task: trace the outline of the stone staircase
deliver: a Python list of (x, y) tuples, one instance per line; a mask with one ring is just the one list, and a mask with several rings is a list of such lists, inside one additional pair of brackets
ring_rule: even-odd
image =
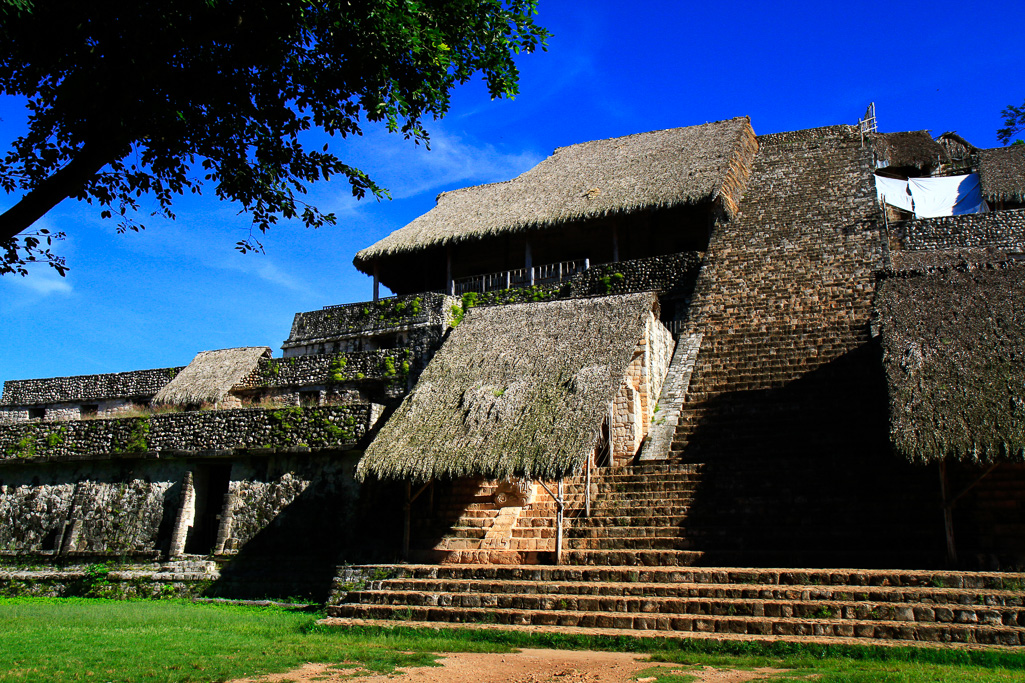
[[(780, 503), (773, 495), (738, 497), (735, 489), (710, 490), (710, 482), (730, 480), (736, 473), (724, 464), (660, 464), (592, 471), (590, 517), (583, 516), (584, 477), (566, 478), (567, 515), (561, 566), (514, 564), (468, 564), (464, 559), (445, 564), (377, 565), (345, 569), (336, 580), (328, 613), (335, 618), (583, 629), (587, 632), (661, 631), (665, 634), (729, 634), (747, 637), (763, 636), (971, 642), (1016, 645), (1025, 642), (1025, 575), (1015, 574), (857, 569), (770, 569), (789, 559), (825, 562), (865, 559), (863, 544), (851, 543), (851, 526), (865, 532), (865, 519), (829, 519), (825, 511), (811, 512), (807, 501), (798, 504), (799, 515), (790, 521), (791, 529), (774, 529), (782, 520), (766, 511)], [(539, 496), (522, 509), (509, 539), (509, 550), (533, 549), (537, 562), (554, 560), (554, 507), (549, 498)], [(444, 542), (451, 546), (481, 542), (485, 535), (471, 520), (495, 519), (497, 509), (472, 509), (455, 518), (461, 523)], [(761, 471), (748, 464), (747, 476), (766, 478), (776, 463), (762, 463)], [(747, 568), (701, 568), (724, 559)], [(799, 537), (812, 548), (803, 550), (781, 539)], [(822, 505), (843, 504), (842, 497), (826, 496)], [(907, 535), (901, 550), (918, 545), (913, 536)], [(906, 525), (890, 518), (889, 523), (907, 533)], [(875, 542), (892, 544), (893, 533)], [(876, 548), (873, 562), (888, 555)]]
[(576, 632), (714, 636), (838, 639), (967, 643), (1015, 646), (1025, 645), (1025, 575), (1001, 573), (733, 568), (416, 565), (362, 567), (368, 579), (362, 587), (338, 584), (327, 614), (346, 621), (360, 620), (528, 626), (535, 630), (572, 629)]

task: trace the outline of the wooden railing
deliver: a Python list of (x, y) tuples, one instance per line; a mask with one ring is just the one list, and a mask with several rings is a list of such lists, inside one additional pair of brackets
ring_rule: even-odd
[(510, 270), (457, 279), (453, 281), (453, 294), (460, 295), (469, 292), (483, 293), (497, 290), (536, 285), (557, 284), (567, 280), (589, 268), (589, 259), (581, 259)]

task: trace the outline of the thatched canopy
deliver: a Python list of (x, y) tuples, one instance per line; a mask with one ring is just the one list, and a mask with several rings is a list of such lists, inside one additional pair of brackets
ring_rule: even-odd
[(658, 300), (653, 293), (635, 294), (471, 309), (429, 363), (418, 383), (368, 447), (356, 470), (359, 479), (370, 475), (416, 481), (463, 476), (558, 478), (578, 469), (595, 446), (611, 401), (620, 387), (634, 349)]
[(224, 398), (232, 387), (257, 369), (260, 358), (271, 358), (271, 349), (267, 347), (244, 347), (200, 352), (189, 364), (158, 392), (153, 401), (154, 404), (183, 405), (215, 404)]
[(996, 201), (1025, 202), (1025, 145), (1013, 145), (1008, 147), (978, 150), (981, 189), (985, 200)]
[(948, 160), (947, 150), (932, 138), (928, 131), (918, 131), (887, 133), (875, 133), (870, 136), (875, 154), (890, 167), (902, 168), (911, 167), (923, 170), (934, 168)]
[(353, 262), (359, 270), (371, 274), (373, 260), (461, 242), (549, 227), (569, 221), (599, 217), (641, 209), (674, 207), (710, 202), (722, 192), (736, 158), (744, 155), (754, 135), (747, 116), (703, 125), (663, 130), (577, 144), (557, 149), (553, 155), (513, 180), (461, 189), (439, 195), (436, 207), (377, 243), (359, 252)]
[(907, 271), (890, 274), (881, 281), (876, 304), (882, 336), (884, 363), (889, 389), (891, 440), (895, 447), (912, 461), (930, 461), (949, 457), (976, 461), (1021, 460), (1025, 455), (1025, 310), (1020, 297), (1025, 288), (1025, 268), (1010, 262), (993, 265), (970, 265), (973, 256), (967, 254), (963, 265), (922, 271)]

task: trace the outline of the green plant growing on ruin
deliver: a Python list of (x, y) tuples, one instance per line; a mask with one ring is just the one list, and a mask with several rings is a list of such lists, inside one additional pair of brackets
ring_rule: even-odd
[(394, 358), (385, 356), (382, 361), (382, 374), (386, 377), (394, 377), (398, 374), (397, 371)]
[(333, 382), (344, 382), (347, 378), (344, 371), (347, 364), (347, 357), (340, 352), (332, 361), (329, 367), (329, 379)]
[(35, 435), (30, 433), (24, 436), (12, 447), (5, 450), (7, 457), (16, 457), (20, 459), (35, 457), (37, 444)]
[(478, 304), (479, 296), (477, 292), (467, 292), (461, 295), (461, 303), (457, 305), (453, 305), (451, 309), (453, 320), (452, 327), (458, 326), (462, 321), (467, 311)]
[(410, 308), (412, 316), (416, 316), (420, 314), (422, 309), (422, 301), (420, 297), (415, 297), (410, 304)]
[(148, 450), (148, 445), (147, 438), (150, 432), (150, 421), (148, 417), (138, 419), (130, 435), (125, 447), (125, 451), (129, 453), (140, 453)]
[(403, 376), (408, 376), (410, 372), (411, 366), (408, 360), (403, 360), (401, 364), (401, 371)]
[(503, 396), (506, 392), (506, 391), (505, 387), (501, 389), (494, 389), (492, 392), (494, 397), (499, 397)]
[(46, 444), (48, 448), (54, 448), (64, 443), (66, 430), (64, 426), (59, 426), (57, 431), (48, 433), (46, 436)]

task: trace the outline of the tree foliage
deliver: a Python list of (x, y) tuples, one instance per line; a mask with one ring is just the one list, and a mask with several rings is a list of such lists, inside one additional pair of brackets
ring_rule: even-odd
[(997, 131), (998, 140), (1005, 145), (1010, 144), (1015, 135), (1025, 130), (1025, 102), (1020, 108), (1013, 105), (1008, 105), (1001, 113), (1005, 126)]
[(144, 194), (156, 199), (157, 213), (173, 219), (173, 198), (211, 185), (217, 198), (238, 202), (252, 218), (254, 232), (236, 246), (242, 251), (261, 248), (256, 236), (282, 219), (297, 218), (310, 228), (334, 222), (334, 217), (301, 200), (311, 182), (343, 175), (355, 197), (387, 195), (371, 178), (324, 148), (309, 149), (307, 131), (317, 128), (342, 137), (360, 134), (366, 122), (384, 122), (390, 130), (418, 143), (430, 143), (423, 122), (446, 114), (452, 87), (480, 73), (494, 99), (517, 93), (516, 54), (543, 48), (548, 33), (534, 22), (536, 0), (278, 0), (94, 0), (5, 0), (0, 16), (0, 91), (28, 99), (28, 132), (14, 141), (0, 161), (0, 187), (21, 199), (0, 217), (0, 272), (25, 272), (26, 261), (46, 261), (63, 272), (64, 264), (47, 246), (57, 235), (24, 231), (60, 201), (70, 196), (99, 206), (102, 217), (117, 217), (120, 232), (144, 228), (134, 218)]

